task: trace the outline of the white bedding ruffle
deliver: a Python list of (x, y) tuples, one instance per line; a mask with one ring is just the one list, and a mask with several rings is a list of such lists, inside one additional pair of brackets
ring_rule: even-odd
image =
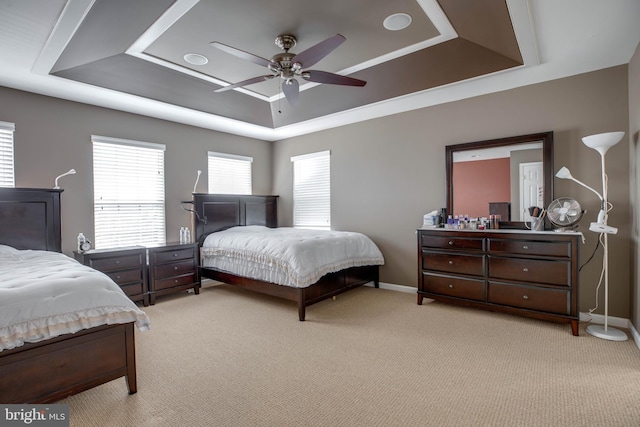
[(380, 251), (370, 238), (360, 233), (354, 232), (297, 229), (288, 227), (274, 228), (259, 226), (240, 226), (210, 234), (204, 241), (201, 252), (203, 266), (214, 268), (241, 276), (294, 287), (306, 287), (316, 282), (325, 274), (353, 267), (384, 264), (384, 259)]
[(0, 244), (0, 351), (21, 346), (27, 342), (36, 342), (98, 326), (134, 322), (139, 330), (148, 330), (150, 326), (149, 317), (134, 304), (108, 276), (60, 253), (34, 250), (18, 250)]

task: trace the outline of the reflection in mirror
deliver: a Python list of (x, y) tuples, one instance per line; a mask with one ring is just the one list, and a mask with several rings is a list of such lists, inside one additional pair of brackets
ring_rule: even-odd
[(536, 206), (544, 209), (551, 201), (553, 197), (553, 131), (536, 134), (446, 146), (447, 190), (447, 212), (452, 215), (467, 215), (471, 217), (488, 217), (495, 214), (501, 215), (501, 223), (510, 224), (518, 228), (530, 218), (529, 207)]

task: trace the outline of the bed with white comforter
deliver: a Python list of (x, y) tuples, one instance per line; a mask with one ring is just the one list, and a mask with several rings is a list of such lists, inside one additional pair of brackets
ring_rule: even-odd
[(382, 253), (369, 237), (357, 232), (297, 229), (286, 227), (274, 228), (253, 225), (235, 227), (209, 234), (204, 241), (201, 250), (201, 266), (232, 273), (236, 275), (292, 287), (301, 288), (307, 287), (315, 283), (326, 274), (353, 267), (380, 265), (384, 264)]
[(34, 250), (19, 250), (0, 244), (0, 351), (15, 348), (27, 343), (32, 343), (102, 325), (120, 324), (134, 322), (139, 330), (149, 330), (149, 320), (146, 314), (136, 306), (108, 276), (58, 252)]

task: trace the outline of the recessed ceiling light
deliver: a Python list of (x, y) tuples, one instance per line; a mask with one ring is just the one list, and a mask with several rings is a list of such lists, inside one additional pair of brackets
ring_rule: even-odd
[(189, 53), (189, 54), (184, 55), (184, 60), (189, 63), (193, 65), (204, 65), (208, 63), (208, 58), (200, 54), (193, 53)]
[(396, 13), (387, 17), (383, 22), (384, 27), (389, 30), (394, 31), (401, 30), (407, 27), (411, 24), (412, 20), (411, 16), (405, 13)]

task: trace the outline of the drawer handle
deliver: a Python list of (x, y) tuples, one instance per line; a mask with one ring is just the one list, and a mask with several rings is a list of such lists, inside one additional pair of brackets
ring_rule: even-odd
[(523, 270), (524, 272), (528, 272), (529, 271), (527, 267), (524, 267)]
[(177, 284), (178, 283), (178, 279), (175, 279), (174, 282), (175, 283)]
[(173, 257), (177, 257), (179, 255), (177, 253), (173, 253)]
[(523, 249), (527, 250), (528, 249), (530, 248), (526, 245), (523, 245)]
[(454, 288), (454, 285), (453, 284), (449, 284), (448, 287), (452, 289)]
[(523, 299), (528, 300), (529, 299), (528, 295), (525, 294), (523, 297)]
[(449, 260), (448, 263), (449, 265), (453, 265), (454, 264), (453, 260)]
[(453, 241), (449, 241), (448, 244), (452, 246), (453, 244), (454, 246), (454, 242)]
[(119, 280), (121, 277), (122, 276), (117, 275), (116, 278), (117, 279)]
[(176, 270), (177, 272), (178, 268), (177, 266), (176, 266), (174, 266), (174, 270)]
[(116, 260), (115, 263), (116, 264), (120, 264), (120, 260)]

